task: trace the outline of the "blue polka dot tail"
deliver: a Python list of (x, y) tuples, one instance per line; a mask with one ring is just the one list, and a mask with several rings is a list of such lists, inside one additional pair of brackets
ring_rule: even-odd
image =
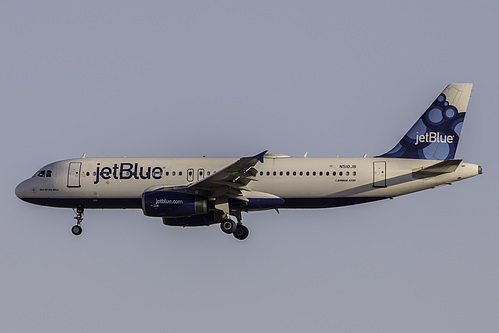
[(421, 117), (393, 149), (386, 153), (375, 157), (384, 158), (397, 158), (420, 159), (443, 160), (454, 159), (456, 152), (473, 84), (471, 83), (454, 83), (447, 86), (444, 90), (435, 100)]

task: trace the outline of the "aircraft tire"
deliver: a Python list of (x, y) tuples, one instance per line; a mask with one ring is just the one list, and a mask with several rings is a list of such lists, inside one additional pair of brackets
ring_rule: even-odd
[(74, 225), (71, 230), (74, 235), (77, 236), (81, 234), (82, 233), (82, 229), (81, 226), (77, 225)]
[(229, 219), (226, 219), (222, 221), (220, 227), (221, 225), (221, 230), (225, 233), (229, 234), (233, 234), (236, 230), (237, 229), (237, 225), (233, 220)]
[(241, 224), (239, 224), (236, 229), (236, 230), (233, 234), (235, 238), (239, 240), (243, 240), (247, 238), (249, 234), (249, 231), (247, 227)]

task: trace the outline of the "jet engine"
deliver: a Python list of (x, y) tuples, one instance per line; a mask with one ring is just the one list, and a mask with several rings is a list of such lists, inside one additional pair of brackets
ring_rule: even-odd
[(185, 193), (161, 190), (155, 190), (151, 191), (145, 191), (142, 196), (142, 208), (144, 215), (154, 217), (166, 217), (171, 218), (192, 216), (193, 215), (206, 214), (208, 211), (207, 199), (205, 198)]

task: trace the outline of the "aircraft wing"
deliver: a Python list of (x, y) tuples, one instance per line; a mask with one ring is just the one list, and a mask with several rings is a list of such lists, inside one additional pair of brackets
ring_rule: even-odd
[(267, 151), (264, 151), (254, 156), (241, 158), (235, 162), (205, 178), (195, 183), (189, 185), (184, 188), (186, 192), (199, 194), (211, 197), (217, 197), (224, 196), (240, 200), (247, 202), (248, 200), (242, 193), (243, 190), (248, 190), (247, 185), (252, 181), (257, 181), (257, 170), (253, 167), (259, 162), (263, 163), (263, 157)]

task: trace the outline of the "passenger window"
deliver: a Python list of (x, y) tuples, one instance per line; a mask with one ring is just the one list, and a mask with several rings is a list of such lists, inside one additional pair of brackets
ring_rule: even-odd
[(266, 174), (268, 176), (270, 176), (270, 171), (267, 171)]
[(303, 171), (300, 171), (299, 174), (301, 176), (303, 176)]
[(286, 176), (289, 176), (290, 174), (290, 172), (288, 170), (286, 173)]
[(333, 171), (333, 176), (336, 176), (337, 172), (336, 174), (336, 171)]
[(356, 176), (356, 171), (353, 171), (353, 176)]
[(330, 174), (328, 170), (326, 173), (326, 176), (329, 176)]
[(276, 176), (276, 171), (273, 171), (273, 176)]
[(211, 175), (210, 174), (210, 171), (207, 171), (207, 176)]
[(280, 176), (283, 176), (284, 172), (283, 174), (283, 171), (280, 171)]
[(323, 172), (321, 170), (319, 173), (319, 176), (323, 176)]
[(169, 176), (169, 171), (166, 171), (165, 174), (165, 176)]
[(179, 171), (179, 176), (182, 176), (182, 171)]
[(297, 172), (296, 174), (296, 171), (293, 171), (293, 176), (296, 176)]
[(342, 176), (343, 174), (343, 172), (341, 170), (339, 173), (339, 176)]
[(175, 176), (176, 174), (176, 172), (174, 171), (172, 171), (172, 176)]
[(316, 176), (316, 171), (313, 171), (313, 176)]
[(310, 176), (308, 175), (310, 174), (308, 170), (306, 173), (306, 176)]
[(346, 171), (346, 176), (349, 176), (349, 171)]

